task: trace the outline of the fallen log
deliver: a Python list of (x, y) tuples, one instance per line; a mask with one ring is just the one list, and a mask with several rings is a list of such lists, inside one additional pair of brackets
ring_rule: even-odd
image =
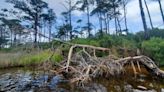
[[(124, 66), (125, 65), (130, 62), (132, 62), (137, 63), (135, 62), (139, 63), (138, 62), (142, 64), (140, 65), (142, 65), (146, 68), (148, 72), (154, 76), (161, 77), (159, 78), (164, 78), (164, 71), (160, 70), (156, 65), (153, 60), (152, 61), (149, 57), (145, 56), (138, 56), (134, 57), (129, 57), (117, 60), (115, 61), (118, 62), (122, 65)], [(139, 69), (140, 71), (140, 68)]]
[[(154, 76), (161, 78), (164, 78), (164, 71), (160, 70), (156, 65), (153, 60), (146, 56), (140, 56), (121, 58), (111, 58), (116, 56), (111, 55), (106, 56), (108, 57), (97, 57), (96, 54), (96, 50), (107, 51), (110, 53), (110, 49), (106, 48), (98, 47), (88, 45), (84, 45), (76, 44), (72, 46), (70, 48), (67, 61), (65, 61), (57, 65), (59, 66), (56, 71), (59, 71), (58, 74), (63, 74), (65, 77), (65, 74), (69, 74), (70, 75), (69, 78), (71, 83), (75, 83), (83, 85), (84, 82), (84, 84), (90, 81), (91, 81), (91, 79), (96, 77), (100, 77), (100, 76), (108, 78), (110, 76), (116, 76), (124, 73), (125, 71), (125, 66), (128, 64), (130, 64), (134, 71), (134, 74), (137, 74), (136, 68), (135, 66), (136, 64), (139, 71), (140, 72), (142, 72), (140, 68), (142, 66), (144, 66), (147, 70), (148, 72)], [(86, 52), (86, 48), (88, 48), (92, 49), (92, 52), (95, 52), (91, 55), (87, 50)], [(77, 52), (74, 52), (74, 49), (78, 47), (79, 48), (81, 48), (81, 50)]]

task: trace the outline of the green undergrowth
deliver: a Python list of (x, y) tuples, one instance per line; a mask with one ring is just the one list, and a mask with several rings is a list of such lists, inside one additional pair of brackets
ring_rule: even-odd
[(163, 66), (164, 66), (164, 39), (160, 38), (150, 38), (152, 39), (143, 42), (142, 44), (142, 48), (144, 52), (144, 54), (145, 54), (153, 59), (154, 59), (154, 60), (158, 65)]
[(101, 37), (87, 38), (88, 39), (82, 38), (78, 38), (71, 41), (72, 43), (81, 44), (85, 44), (90, 45), (103, 47), (107, 48), (118, 47), (123, 47), (123, 48), (125, 47), (130, 49), (134, 49), (137, 48), (137, 42), (133, 39), (131, 37), (121, 36), (109, 35), (105, 35)]
[[(137, 42), (133, 39), (131, 37), (123, 36), (107, 35), (105, 35), (100, 37), (86, 38), (88, 39), (84, 38), (78, 38), (71, 41), (72, 43), (81, 44), (85, 44), (95, 46), (107, 48), (110, 48), (112, 50), (111, 54), (116, 55), (114, 56), (121, 57), (128, 56), (129, 55), (128, 53), (130, 52), (126, 52), (129, 50), (132, 52), (132, 50), (134, 54), (135, 52), (138, 47)], [(108, 55), (108, 52), (98, 51), (97, 51), (96, 55), (101, 57), (104, 56)], [(127, 51), (120, 51), (122, 50), (127, 50)]]

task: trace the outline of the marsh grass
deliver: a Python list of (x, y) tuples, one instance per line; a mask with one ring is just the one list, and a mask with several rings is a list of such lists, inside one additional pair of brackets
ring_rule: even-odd
[(16, 67), (21, 66), (26, 66), (37, 65), (46, 61), (47, 59), (48, 61), (48, 59), (53, 53), (53, 56), (51, 57), (50, 61), (54, 63), (57, 62), (59, 62), (63, 60), (63, 56), (58, 53), (54, 53), (54, 55), (53, 52), (49, 50), (46, 50), (42, 51), (35, 51), (28, 53), (24, 52), (10, 53), (9, 52), (7, 53), (1, 52), (0, 55), (0, 68)]
[(6, 53), (2, 52), (4, 53), (0, 53), (0, 68), (11, 67), (16, 65), (16, 59), (20, 57), (21, 55), (21, 53)]

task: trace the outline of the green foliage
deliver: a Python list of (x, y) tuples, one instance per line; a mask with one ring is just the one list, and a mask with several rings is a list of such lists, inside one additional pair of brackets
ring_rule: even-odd
[(59, 62), (63, 60), (63, 56), (59, 54), (56, 53), (52, 56), (51, 61), (55, 62)]
[(9, 41), (5, 38), (0, 37), (0, 48), (1, 46), (1, 45), (5, 44)]
[(145, 54), (153, 58), (159, 65), (163, 66), (164, 64), (164, 39), (160, 38), (151, 38), (150, 40), (146, 41), (145, 40), (142, 44), (142, 49), (143, 49)]
[(99, 44), (100, 44), (101, 47), (106, 47), (107, 48), (112, 47), (113, 41), (112, 37), (110, 36), (104, 35), (106, 36), (104, 36), (100, 39), (99, 40), (97, 39)]
[(40, 42), (38, 46), (43, 49), (46, 49), (51, 48), (51, 41), (50, 43), (46, 42)]
[(150, 38), (155, 37), (157, 37), (164, 38), (164, 29), (160, 29), (156, 28), (157, 29), (150, 30), (149, 33)]
[(0, 52), (10, 52), (12, 48), (2, 48), (1, 47)]
[(96, 46), (100, 46), (99, 45), (98, 41), (97, 41), (93, 39), (88, 39), (90, 38), (86, 39), (82, 38), (78, 38), (73, 40), (70, 42), (77, 44), (84, 44)]
[[(119, 56), (124, 56), (125, 53), (129, 53), (124, 51), (129, 50), (134, 52), (132, 53), (135, 53), (135, 49), (139, 48), (136, 46), (138, 46), (136, 41), (131, 37), (134, 35), (121, 36), (109, 35), (105, 35), (104, 33), (104, 35), (100, 37), (99, 35), (94, 36), (96, 37), (84, 39), (80, 38), (72, 40), (73, 43), (81, 44), (85, 44), (94, 46), (98, 46), (112, 49), (112, 54), (114, 51), (114, 55)], [(108, 55), (108, 53), (100, 51), (98, 51), (97, 50), (96, 55), (101, 57), (104, 56)], [(121, 49), (123, 49), (123, 51), (119, 53), (117, 52)]]
[(22, 56), (19, 60), (20, 62), (19, 61), (20, 65), (24, 65), (22, 66), (26, 65), (24, 66), (29, 65), (35, 65), (43, 62), (47, 60), (48, 58), (49, 60), (49, 58), (53, 53), (53, 57), (52, 55), (51, 60), (53, 62), (59, 62), (63, 60), (63, 59), (62, 55), (58, 54), (55, 53), (54, 55), (53, 52), (49, 50), (45, 50), (45, 51), (38, 52), (36, 53), (35, 51), (35, 53)]
[(122, 39), (122, 47), (132, 49), (136, 49), (137, 47), (137, 42), (136, 44), (135, 40), (131, 39), (131, 40), (126, 39)]
[[(156, 28), (155, 29), (149, 30), (148, 33), (149, 37), (147, 38), (149, 39), (153, 37), (157, 37), (164, 38), (164, 29), (160, 29)], [(141, 32), (137, 32), (135, 36), (135, 40), (139, 42), (140, 41), (144, 41), (145, 40), (144, 37), (144, 31), (139, 31)]]
[(72, 40), (73, 43), (80, 44), (85, 44), (89, 45), (98, 46), (109, 48), (114, 47), (123, 47), (131, 49), (137, 48), (136, 45), (137, 47), (137, 42), (136, 44), (135, 40), (131, 39), (130, 37), (122, 36), (107, 35), (103, 35), (103, 37), (102, 35), (100, 39), (100, 37), (88, 38), (89, 39), (80, 38)]

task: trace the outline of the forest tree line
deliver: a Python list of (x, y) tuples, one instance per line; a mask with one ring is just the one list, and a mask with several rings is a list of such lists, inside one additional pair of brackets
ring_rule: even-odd
[[(83, 38), (83, 35), (87, 35), (87, 38), (91, 38), (96, 34), (92, 34), (92, 30), (93, 31), (98, 31), (99, 36), (108, 35), (110, 35), (110, 30), (111, 32), (110, 25), (111, 21), (114, 21), (115, 30), (115, 34), (111, 34), (118, 36), (122, 35), (123, 31), (126, 35), (130, 34), (129, 31), (127, 23), (127, 8), (131, 8), (127, 6), (129, 2), (130, 4), (131, 0), (73, 0), (75, 1), (69, 0), (65, 0), (65, 2), (63, 6), (66, 10), (60, 14), (63, 18), (63, 23), (56, 26), (58, 22), (57, 17), (53, 9), (50, 8), (48, 4), (43, 0), (6, 0), (6, 2), (13, 5), (14, 7), (13, 9), (9, 9), (5, 8), (1, 9), (0, 18), (1, 22), (0, 27), (0, 47), (2, 48), (7, 45), (13, 46), (26, 43), (33, 42), (35, 46), (37, 44), (40, 42), (49, 41), (49, 42), (53, 40), (53, 38), (58, 38), (62, 40), (67, 40), (65, 41), (71, 40), (75, 38)], [(140, 34), (142, 33), (143, 39), (149, 39), (151, 35), (150, 31), (152, 30), (156, 30), (156, 28), (154, 27), (147, 2), (151, 1), (154, 2), (158, 2), (159, 11), (160, 11), (163, 23), (164, 23), (164, 16), (161, 1), (163, 0), (138, 0), (138, 7), (140, 8), (140, 12), (143, 25), (143, 30), (144, 32), (139, 32), (136, 34)], [(74, 15), (72, 14), (74, 10), (84, 12), (87, 21), (83, 21), (82, 19), (78, 19), (77, 21), (73, 21)], [(92, 19), (90, 18), (94, 16), (98, 17), (99, 29), (95, 30), (94, 27), (95, 26), (91, 20)], [(148, 16), (149, 22), (151, 26), (149, 28), (146, 20), (147, 18), (145, 15), (147, 12)], [(79, 25), (73, 25), (73, 22), (75, 22)], [(81, 26), (82, 22), (86, 26)], [(146, 11), (144, 11), (144, 6), (146, 7)], [(46, 39), (48, 40), (44, 40), (44, 38)], [(120, 11), (123, 10), (123, 12)], [(83, 34), (86, 33), (88, 34)]]

